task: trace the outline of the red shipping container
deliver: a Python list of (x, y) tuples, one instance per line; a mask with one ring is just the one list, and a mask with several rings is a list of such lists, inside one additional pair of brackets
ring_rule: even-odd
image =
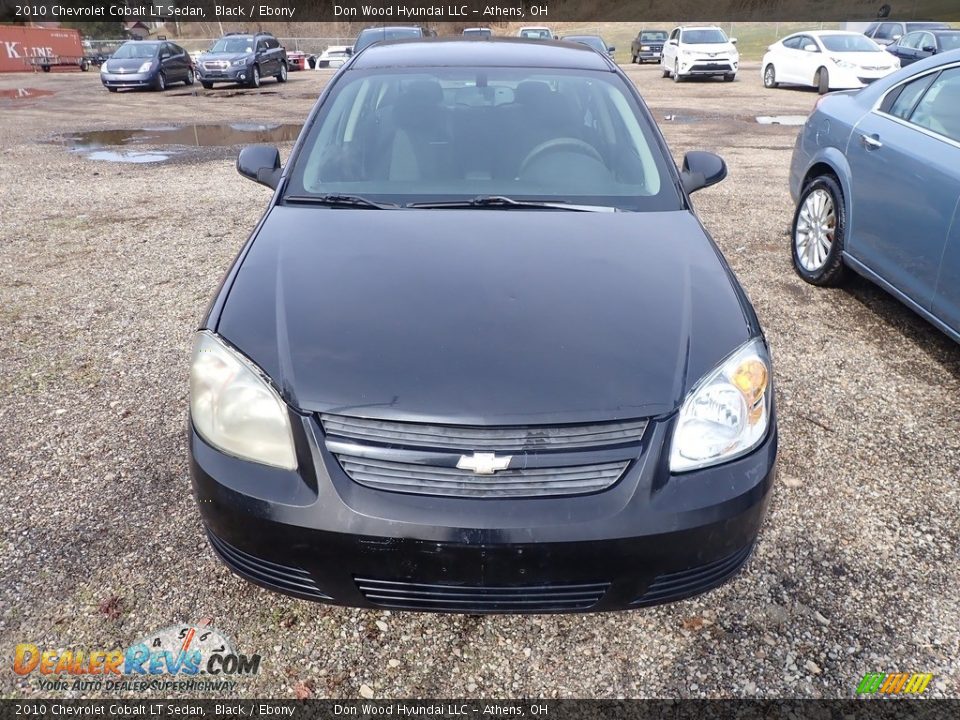
[(79, 31), (73, 29), (4, 25), (0, 25), (0, 72), (16, 72), (29, 71), (40, 68), (36, 61), (30, 58), (49, 57), (61, 63), (71, 63), (76, 66), (84, 54)]

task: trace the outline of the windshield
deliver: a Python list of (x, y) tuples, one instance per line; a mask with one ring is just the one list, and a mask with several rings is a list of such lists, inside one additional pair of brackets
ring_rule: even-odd
[(492, 31), (488, 29), (466, 29), (462, 32), (464, 36), (471, 36), (492, 37)]
[(536, 28), (532, 29), (525, 29), (520, 32), (520, 37), (532, 39), (552, 39), (551, 31), (545, 28)]
[(943, 51), (960, 49), (960, 32), (955, 33), (942, 33), (938, 34), (939, 42)]
[(607, 52), (605, 43), (600, 37), (594, 36), (569, 36), (564, 38), (564, 40), (575, 42), (586, 45), (600, 52), (605, 53)]
[(421, 33), (419, 29), (414, 27), (406, 28), (369, 28), (362, 31), (358, 37), (354, 47), (354, 52), (358, 52), (368, 46), (377, 42), (421, 37)]
[(251, 37), (231, 37), (229, 38), (222, 38), (213, 45), (210, 50), (211, 53), (227, 53), (231, 54), (252, 53), (254, 50), (254, 39)]
[(661, 42), (667, 40), (667, 33), (664, 31), (652, 31), (648, 32), (642, 32), (640, 38), (641, 42)]
[(683, 30), (681, 40), (684, 44), (721, 44), (729, 42), (727, 37), (723, 31), (716, 28), (706, 29)]
[(155, 57), (159, 45), (152, 43), (141, 43), (138, 42), (125, 44), (118, 49), (113, 55), (113, 59), (143, 59)]
[(865, 36), (860, 34), (844, 35), (837, 34), (835, 35), (820, 35), (820, 40), (827, 51), (840, 53), (847, 52), (885, 52), (882, 48)]
[(614, 207), (631, 210), (682, 208), (653, 126), (617, 74), (598, 71), (492, 67), (353, 70), (339, 79), (310, 128), (291, 170), (286, 196), (351, 195), (400, 205), (497, 195), (519, 200), (534, 200)]

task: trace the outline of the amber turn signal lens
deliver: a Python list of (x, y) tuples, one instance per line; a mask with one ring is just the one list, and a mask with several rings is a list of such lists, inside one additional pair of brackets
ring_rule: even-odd
[(747, 407), (753, 409), (766, 390), (768, 382), (768, 375), (766, 365), (758, 359), (749, 359), (738, 366), (731, 379), (736, 388), (742, 392), (747, 402)]

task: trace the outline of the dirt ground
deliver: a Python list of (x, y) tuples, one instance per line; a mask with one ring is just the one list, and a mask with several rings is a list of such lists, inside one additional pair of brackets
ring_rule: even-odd
[[(811, 90), (763, 90), (757, 65), (746, 64), (735, 83), (665, 81), (656, 66), (627, 66), (679, 160), (689, 148), (720, 152), (731, 168), (728, 180), (694, 196), (698, 210), (751, 296), (773, 347), (780, 415), (780, 478), (756, 552), (738, 578), (703, 597), (649, 610), (582, 616), (462, 616), (388, 613), (326, 607), (269, 593), (232, 576), (206, 544), (190, 489), (185, 438), (190, 337), (215, 288), (265, 206), (268, 191), (239, 177), (233, 168), (236, 147), (136, 147), (137, 151), (170, 154), (167, 162), (121, 163), (91, 159), (91, 153), (130, 150), (123, 147), (70, 150), (57, 139), (80, 131), (155, 128), (203, 123), (299, 124), (331, 75), (326, 71), (294, 73), (285, 86), (267, 80), (259, 91), (172, 88), (164, 93), (106, 93), (95, 72), (0, 75), (0, 510), (7, 519), (0, 543), (0, 655), (11, 657), (18, 642), (54, 648), (122, 648), (151, 630), (203, 618), (228, 635), (241, 652), (263, 655), (259, 676), (238, 680), (234, 696), (399, 697), (850, 697), (865, 672), (933, 672), (929, 695), (960, 696), (960, 489), (960, 347), (880, 291), (856, 278), (842, 289), (820, 290), (804, 284), (791, 269), (787, 230), (793, 212), (786, 179), (797, 127), (758, 125), (756, 115), (807, 114), (818, 97)], [(0, 670), (0, 696), (123, 695), (116, 692), (43, 692), (35, 676), (17, 677), (6, 662)]]

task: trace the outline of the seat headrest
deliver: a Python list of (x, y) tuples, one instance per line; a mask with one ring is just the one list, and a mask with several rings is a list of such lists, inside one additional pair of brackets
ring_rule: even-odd
[(531, 105), (535, 105), (543, 103), (547, 101), (553, 93), (550, 87), (546, 82), (538, 81), (524, 81), (518, 84), (515, 93), (515, 102)]

